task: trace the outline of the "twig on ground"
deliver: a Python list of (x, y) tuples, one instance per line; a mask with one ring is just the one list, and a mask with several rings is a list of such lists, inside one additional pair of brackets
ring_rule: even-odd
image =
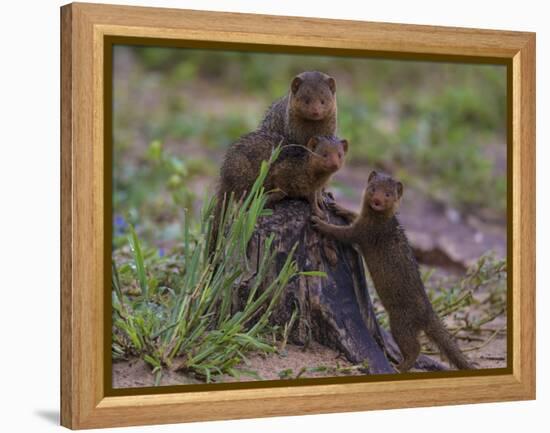
[(480, 356), (481, 359), (490, 360), (505, 360), (505, 357), (503, 356), (489, 356), (484, 355)]
[[(467, 352), (474, 351), (481, 349), (486, 346), (501, 332), (506, 330), (506, 326), (497, 330), (490, 336), (481, 344), (477, 346), (473, 346), (468, 348), (464, 348), (460, 350), (463, 352)], [(439, 351), (422, 351), (421, 353), (428, 355), (438, 355), (442, 353)]]

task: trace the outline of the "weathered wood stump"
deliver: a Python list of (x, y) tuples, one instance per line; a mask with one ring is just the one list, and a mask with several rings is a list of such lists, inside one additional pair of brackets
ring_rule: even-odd
[[(396, 373), (391, 363), (397, 363), (401, 356), (389, 333), (379, 327), (368, 292), (362, 257), (355, 249), (326, 238), (313, 230), (309, 221), (311, 213), (307, 202), (299, 200), (284, 200), (273, 205), (273, 214), (260, 220), (255, 233), (249, 245), (249, 256), (253, 269), (256, 264), (264, 241), (270, 234), (275, 233), (274, 247), (277, 251), (276, 258), (269, 269), (267, 281), (272, 281), (279, 272), (292, 248), (296, 244), (295, 258), (299, 271), (324, 271), (327, 277), (299, 276), (289, 283), (282, 296), (280, 303), (271, 316), (273, 323), (283, 326), (289, 322), (294, 310), (298, 309), (298, 317), (290, 333), (289, 342), (305, 346), (313, 339), (321, 344), (343, 353), (350, 362), (367, 365), (368, 374)], [(442, 370), (444, 366), (423, 355), (417, 363), (416, 368), (428, 370)], [(235, 293), (234, 308), (240, 309), (248, 295), (247, 287), (243, 286)], [(325, 209), (330, 222), (336, 224), (344, 224), (344, 220)], [(331, 260), (331, 251), (336, 253), (337, 261)], [(325, 196), (326, 202), (332, 198)]]

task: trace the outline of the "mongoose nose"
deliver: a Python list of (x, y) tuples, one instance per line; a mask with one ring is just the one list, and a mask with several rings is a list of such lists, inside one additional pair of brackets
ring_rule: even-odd
[(372, 203), (376, 208), (381, 207), (382, 203), (380, 200), (375, 198)]
[(325, 161), (325, 166), (327, 170), (331, 171), (335, 171), (339, 169), (339, 164), (337, 160), (336, 160), (332, 157), (328, 157)]

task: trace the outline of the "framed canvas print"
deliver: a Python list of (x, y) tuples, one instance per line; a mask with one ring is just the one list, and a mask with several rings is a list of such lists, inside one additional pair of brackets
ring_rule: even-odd
[(61, 311), (61, 424), (73, 429), (528, 399), (535, 399), (535, 34), (527, 33), (72, 3), (61, 8), (61, 190), (62, 196)]

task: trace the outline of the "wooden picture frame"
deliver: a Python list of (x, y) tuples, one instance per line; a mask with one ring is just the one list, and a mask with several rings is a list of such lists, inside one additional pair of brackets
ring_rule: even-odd
[[(334, 412), (531, 399), (535, 397), (535, 34), (531, 33), (255, 15), (75, 3), (61, 8), (61, 391), (61, 424), (72, 429)], [(118, 37), (146, 38), (152, 42), (162, 40), (178, 41), (187, 46), (211, 41), (221, 46), (253, 46), (263, 50), (305, 50), (309, 52), (340, 50), (359, 55), (434, 60), (448, 58), (457, 61), (496, 59), (508, 65), (511, 96), (508, 131), (511, 185), (509, 193), (509, 248), (512, 252), (510, 279), (512, 298), (510, 368), (501, 374), (479, 374), (460, 377), (427, 378), (316, 385), (198, 391), (194, 392), (111, 396), (106, 395), (104, 348), (111, 329), (106, 329), (104, 317), (111, 300), (105, 294), (104, 287), (110, 283), (110, 263), (104, 259), (104, 241), (111, 223), (110, 206), (105, 198), (106, 184), (104, 174), (112, 162), (104, 147), (106, 137), (104, 102), (112, 96), (104, 93), (106, 63), (109, 59), (108, 44)]]

